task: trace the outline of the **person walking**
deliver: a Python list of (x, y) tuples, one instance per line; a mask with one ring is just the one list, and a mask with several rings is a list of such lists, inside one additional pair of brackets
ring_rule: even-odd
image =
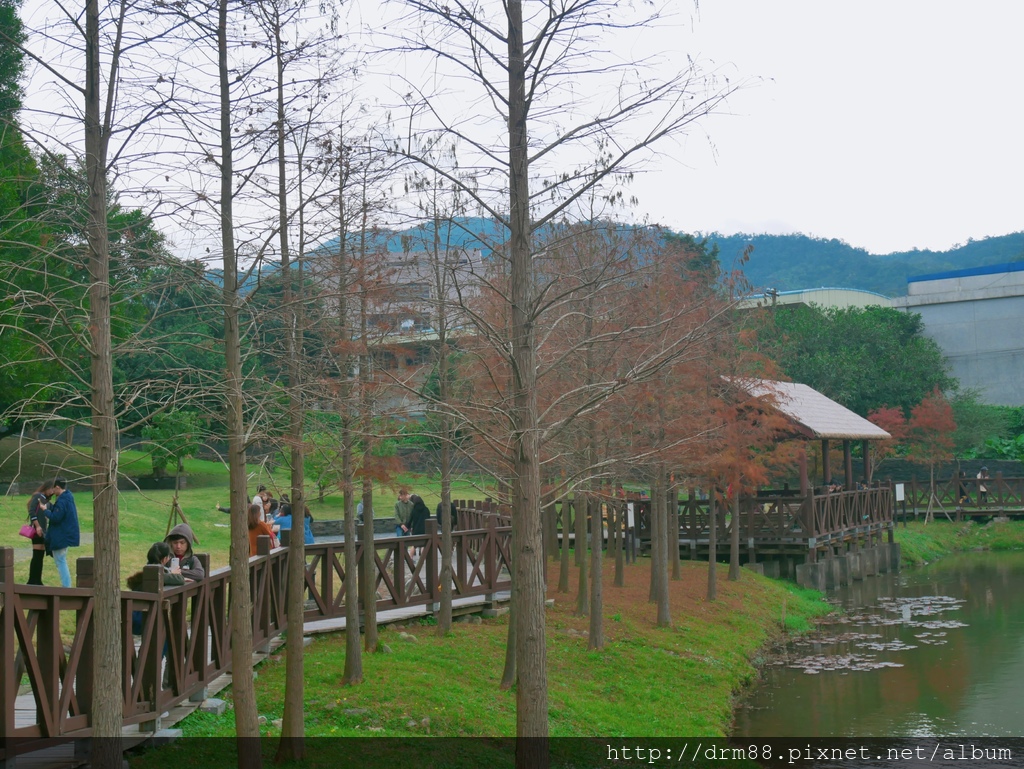
[(978, 481), (978, 495), (979, 505), (984, 506), (987, 504), (988, 489), (987, 488), (986, 481), (990, 478), (987, 466), (982, 466), (976, 477)]
[(410, 497), (410, 492), (405, 488), (401, 488), (394, 507), (395, 536), (404, 536), (409, 534), (413, 503)]
[(27, 585), (43, 585), (42, 578), (42, 571), (46, 548), (45, 541), (45, 534), (47, 525), (46, 512), (50, 505), (51, 488), (49, 483), (43, 483), (30, 498), (27, 507), (29, 522), (34, 527), (35, 533), (31, 539), (32, 547), (32, 556)]
[[(458, 510), (454, 501), (450, 503), (450, 526), (452, 531), (457, 530), (458, 520)], [(441, 531), (443, 526), (443, 509), (442, 502), (438, 502), (436, 509), (436, 518), (438, 525), (438, 530)]]
[(409, 521), (409, 527), (411, 535), (416, 536), (425, 536), (425, 524), (430, 515), (429, 510), (421, 497), (417, 495), (413, 495), (409, 498), (413, 505)]
[(54, 503), (45, 513), (48, 520), (45, 535), (46, 549), (53, 557), (63, 588), (71, 587), (71, 578), (67, 560), (67, 548), (80, 546), (80, 531), (77, 509), (73, 495), (67, 487), (67, 482), (63, 477), (54, 478), (50, 491), (57, 496)]
[[(408, 525), (409, 529), (409, 535), (417, 537), (421, 537), (425, 535), (425, 524), (430, 515), (429, 509), (419, 495), (413, 495), (409, 498), (413, 505)], [(417, 557), (421, 554), (423, 548), (418, 545), (414, 547), (414, 552)]]

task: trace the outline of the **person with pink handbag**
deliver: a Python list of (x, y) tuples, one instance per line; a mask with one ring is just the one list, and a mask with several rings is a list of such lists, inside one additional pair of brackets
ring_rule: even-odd
[(31, 496), (27, 506), (29, 523), (22, 527), (21, 534), (30, 538), (32, 543), (32, 558), (29, 572), (28, 585), (43, 585), (42, 578), (42, 571), (45, 553), (45, 534), (47, 522), (46, 513), (50, 506), (50, 497), (53, 492), (49, 483), (44, 482)]

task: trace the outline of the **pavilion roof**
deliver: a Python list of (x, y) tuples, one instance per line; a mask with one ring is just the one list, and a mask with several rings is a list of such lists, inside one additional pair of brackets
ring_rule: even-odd
[(753, 397), (770, 396), (774, 401), (774, 407), (802, 429), (805, 434), (818, 439), (864, 440), (884, 440), (892, 438), (889, 433), (807, 385), (797, 383), (758, 379), (742, 379), (735, 382)]

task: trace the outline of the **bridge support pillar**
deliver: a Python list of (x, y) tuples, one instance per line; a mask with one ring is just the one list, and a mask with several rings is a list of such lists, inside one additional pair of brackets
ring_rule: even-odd
[(834, 589), (840, 586), (841, 574), (840, 564), (843, 559), (840, 557), (830, 557), (821, 562), (825, 566), (826, 576), (826, 589)]
[(889, 551), (890, 563), (890, 570), (893, 572), (899, 572), (901, 569), (901, 548), (899, 543), (892, 543), (887, 545)]
[(851, 571), (850, 554), (847, 554), (837, 559), (838, 565), (838, 584), (841, 586), (845, 586), (851, 584)]
[(189, 701), (195, 703), (200, 703), (204, 701), (208, 698), (208, 687), (203, 687), (202, 689), (193, 694), (189, 697)]
[(484, 595), (483, 609), (481, 613), (484, 618), (493, 618), (498, 617), (496, 595), (492, 593)]
[(863, 549), (847, 554), (847, 561), (849, 566), (850, 576), (851, 580), (864, 580), (863, 563)]
[(824, 592), (827, 590), (827, 568), (824, 562), (807, 563), (796, 565), (796, 580), (799, 585), (806, 588), (814, 589)]
[(880, 544), (875, 547), (877, 562), (877, 569), (879, 574), (884, 574), (890, 572), (890, 565), (889, 561), (890, 549), (885, 545)]
[(796, 572), (797, 566), (796, 559), (792, 556), (784, 556), (781, 561), (780, 566), (781, 567), (782, 577), (787, 578), (797, 579)]
[(878, 573), (877, 568), (877, 553), (875, 547), (872, 546), (864, 549), (861, 553), (862, 563), (862, 573), (864, 577), (873, 576)]

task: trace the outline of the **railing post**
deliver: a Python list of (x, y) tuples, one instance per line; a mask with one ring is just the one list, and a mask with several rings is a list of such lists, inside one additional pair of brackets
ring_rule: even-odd
[(257, 590), (258, 584), (258, 578), (254, 584), (253, 601), (260, 599), (259, 629), (262, 633), (263, 641), (259, 646), (254, 646), (254, 652), (269, 654), (271, 637), (270, 629), (271, 619), (271, 579), (269, 556), (271, 549), (271, 538), (266, 535), (259, 535), (257, 539), (257, 556), (265, 557), (260, 570), (253, 570), (254, 577), (262, 570), (262, 591)]
[(207, 661), (210, 657), (208, 619), (211, 613), (209, 609), (212, 599), (209, 580), (210, 576), (210, 554), (203, 553), (195, 555), (203, 567), (205, 576), (202, 581), (200, 591), (193, 600), (191, 611), (191, 629), (192, 635), (195, 640), (193, 658), (193, 668), (198, 672), (199, 680), (204, 686), (189, 696), (189, 702), (201, 702), (208, 698), (208, 682), (206, 678)]
[[(79, 707), (82, 713), (91, 716), (94, 687), (94, 626), (91, 618), (86, 628), (74, 685)], [(93, 557), (81, 557), (76, 560), (76, 587), (92, 589), (95, 584)], [(74, 750), (76, 759), (87, 761), (91, 753), (89, 739), (75, 739)], [(122, 613), (122, 639), (127, 632), (130, 638), (131, 627), (123, 627), (124, 617)], [(79, 610), (77, 620), (81, 620), (84, 610)]]
[[(6, 739), (12, 736), (15, 726), (15, 702), (19, 683), (15, 677), (15, 658), (17, 651), (17, 644), (15, 635), (14, 556), (14, 548), (4, 547), (0, 549), (0, 666), (3, 674), (0, 678), (0, 738)], [(9, 747), (6, 742), (0, 742), (0, 767), (13, 767), (15, 759), (13, 752), (8, 756)]]
[(429, 518), (425, 523), (425, 532), (428, 539), (425, 552), (426, 590), (432, 600), (426, 610), (435, 613), (440, 611), (440, 582), (438, 568), (441, 543), (437, 528), (437, 521)]
[(160, 730), (162, 707), (161, 700), (163, 653), (165, 642), (165, 630), (163, 618), (162, 596), (164, 567), (157, 565), (148, 565), (143, 568), (143, 578), (140, 592), (155, 594), (151, 611), (155, 613), (154, 622), (154, 630), (141, 672), (142, 678), (142, 691), (149, 696), (154, 719), (139, 723), (139, 732), (156, 732)]
[(496, 552), (496, 517), (488, 516), (486, 520), (485, 551), (483, 555), (484, 561), (484, 576), (488, 592), (485, 594), (484, 605), (486, 609), (494, 609), (496, 600), (495, 592), (495, 585), (497, 581)]

